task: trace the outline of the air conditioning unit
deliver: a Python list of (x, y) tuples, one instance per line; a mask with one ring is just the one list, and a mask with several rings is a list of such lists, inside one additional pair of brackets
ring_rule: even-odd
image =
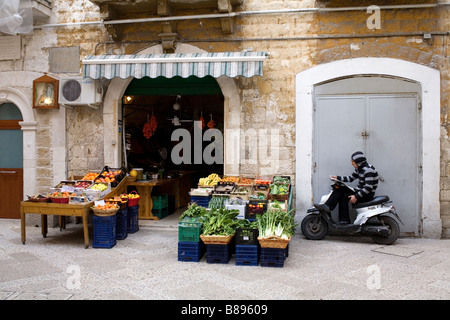
[(98, 108), (98, 106), (102, 101), (103, 93), (103, 89), (101, 84), (97, 81), (87, 78), (84, 79), (80, 77), (78, 78), (72, 78), (60, 79), (59, 90), (59, 104), (63, 106), (87, 105), (94, 108)]

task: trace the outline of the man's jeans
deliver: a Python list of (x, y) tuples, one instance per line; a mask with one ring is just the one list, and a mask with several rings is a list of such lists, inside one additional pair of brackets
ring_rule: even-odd
[[(342, 222), (350, 222), (349, 211), (349, 196), (356, 194), (344, 186), (334, 189), (328, 200), (324, 203), (329, 207), (331, 212), (339, 203), (339, 220)], [(364, 197), (355, 203), (359, 203), (366, 202), (372, 200), (374, 195), (373, 193)]]

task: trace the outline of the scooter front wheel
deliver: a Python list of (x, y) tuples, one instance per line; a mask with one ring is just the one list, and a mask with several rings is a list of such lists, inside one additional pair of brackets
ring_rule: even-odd
[(307, 239), (314, 240), (320, 240), (324, 238), (327, 233), (328, 229), (328, 224), (320, 214), (310, 214), (305, 217), (302, 221), (301, 225), (301, 229), (303, 234)]

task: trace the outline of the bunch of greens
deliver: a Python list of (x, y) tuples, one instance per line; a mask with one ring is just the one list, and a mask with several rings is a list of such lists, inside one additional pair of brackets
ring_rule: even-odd
[(238, 210), (229, 210), (222, 208), (217, 209), (213, 209), (206, 213), (204, 222), (203, 223), (203, 235), (223, 235), (228, 236), (234, 234), (238, 223), (238, 219), (235, 219), (239, 212)]
[(199, 206), (195, 203), (191, 203), (193, 204), (189, 205), (188, 209), (186, 210), (180, 215), (179, 220), (182, 220), (187, 217), (192, 218), (196, 218), (201, 217), (205, 215), (207, 211), (206, 208)]
[(279, 209), (272, 209), (261, 215), (256, 215), (256, 222), (259, 233), (259, 237), (264, 238), (276, 236), (284, 239), (288, 239), (295, 234), (295, 229), (297, 225), (294, 220), (293, 210), (286, 212)]

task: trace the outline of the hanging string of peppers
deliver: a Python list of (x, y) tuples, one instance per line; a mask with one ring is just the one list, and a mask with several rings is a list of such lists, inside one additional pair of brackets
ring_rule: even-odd
[(203, 117), (201, 116), (199, 119), (200, 123), (198, 125), (201, 130), (203, 130), (205, 127), (205, 121)]
[(145, 124), (143, 128), (143, 133), (145, 138), (149, 139), (153, 135), (157, 128), (158, 124), (156, 117), (152, 114), (152, 116)]
[(214, 128), (216, 124), (214, 120), (212, 118), (212, 114), (210, 114), (211, 118), (211, 119), (208, 123), (207, 125), (209, 129), (213, 129)]

